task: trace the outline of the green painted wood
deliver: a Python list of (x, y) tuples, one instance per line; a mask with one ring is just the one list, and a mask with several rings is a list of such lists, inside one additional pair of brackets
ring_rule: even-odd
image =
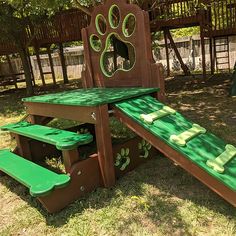
[(147, 124), (140, 118), (140, 114), (148, 114), (163, 108), (164, 104), (160, 103), (155, 99), (149, 96), (146, 96), (138, 98), (129, 100), (117, 103), (114, 105), (148, 131), (162, 140), (166, 143), (171, 147), (176, 150), (182, 154), (187, 158), (196, 164), (201, 168), (214, 177), (233, 190), (236, 191), (236, 158), (232, 159), (224, 165), (225, 170), (223, 174), (218, 173), (208, 166), (207, 166), (206, 162), (209, 160), (213, 160), (225, 151), (226, 143), (221, 139), (209, 132), (204, 133), (197, 136), (193, 139), (189, 140), (186, 146), (182, 147), (170, 141), (170, 136), (174, 134), (178, 135), (193, 127), (193, 123), (188, 120), (183, 116), (179, 113), (173, 114), (154, 121), (153, 124)]
[(76, 148), (80, 145), (88, 144), (88, 143), (92, 142), (93, 138), (94, 137), (90, 134), (79, 134), (72, 132), (58, 129), (44, 126), (31, 124), (27, 122), (18, 122), (20, 123), (10, 124), (1, 127), (2, 130), (7, 131), (21, 135), (30, 138), (50, 144), (54, 145), (60, 150), (71, 150)]
[(170, 136), (170, 141), (180, 146), (185, 146), (189, 140), (193, 139), (194, 138), (198, 135), (201, 134), (206, 133), (206, 129), (197, 124), (193, 124), (192, 128), (189, 129), (178, 135), (173, 134), (173, 135)]
[(9, 150), (0, 150), (0, 170), (13, 178), (22, 184), (30, 189), (30, 194), (35, 197), (45, 196), (51, 193), (54, 189), (58, 188), (62, 188), (68, 185), (70, 181), (70, 176), (63, 174), (58, 174), (44, 168), (17, 155), (13, 153)]
[(81, 89), (69, 91), (61, 92), (63, 93), (49, 94), (40, 96), (36, 96), (28, 98), (24, 98), (23, 101), (26, 102), (47, 103), (52, 104), (73, 105), (76, 106), (95, 106), (112, 103), (123, 100), (143, 95), (153, 93), (160, 90), (157, 88), (92, 88), (90, 89)]
[(165, 116), (167, 116), (171, 114), (175, 114), (176, 112), (175, 110), (167, 106), (164, 106), (163, 108), (159, 110), (149, 114), (141, 114), (140, 117), (144, 122), (148, 124), (152, 124), (155, 120), (159, 119)]
[(232, 145), (226, 145), (225, 150), (225, 151), (213, 160), (208, 160), (206, 164), (211, 168), (216, 171), (220, 173), (222, 173), (226, 170), (225, 169), (224, 167), (227, 162), (229, 162), (232, 158), (236, 157), (236, 147), (235, 147)]

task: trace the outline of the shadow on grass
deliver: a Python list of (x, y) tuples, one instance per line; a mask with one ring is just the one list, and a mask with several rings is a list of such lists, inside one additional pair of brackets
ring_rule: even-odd
[(205, 88), (206, 89), (210, 89), (213, 87), (222, 88), (226, 90), (227, 94), (229, 93), (230, 85), (231, 87), (232, 74), (228, 73), (224, 74), (216, 74), (212, 76), (209, 76), (208, 79), (203, 79), (202, 76), (196, 76), (198, 75), (192, 76), (176, 76), (170, 79), (167, 79), (165, 83), (167, 93), (186, 91), (186, 90), (191, 91), (192, 91)]
[[(159, 228), (164, 233), (169, 235), (173, 232), (183, 233), (190, 236), (191, 227), (189, 221), (186, 217), (199, 217), (199, 212), (202, 212), (203, 217), (207, 217), (206, 212), (211, 212), (211, 214), (222, 214), (229, 218), (235, 217), (235, 209), (230, 205), (202, 184), (183, 170), (165, 158), (155, 158), (119, 180), (112, 189), (99, 189), (92, 193), (68, 206), (60, 212), (55, 214), (50, 214), (45, 211), (37, 200), (29, 195), (28, 190), (7, 177), (1, 178), (0, 182), (6, 186), (9, 190), (14, 192), (31, 206), (37, 209), (46, 220), (47, 225), (59, 228), (68, 223), (68, 221), (74, 218), (79, 221), (79, 216), (88, 210), (94, 212), (91, 214), (100, 214), (99, 211), (111, 212), (112, 216), (117, 224), (114, 226), (118, 232), (125, 232), (134, 221), (137, 224), (142, 225), (149, 224)], [(125, 216), (115, 213), (121, 208), (125, 208)], [(183, 208), (189, 213), (185, 216), (182, 212)], [(135, 214), (141, 211), (141, 216)]]
[(25, 94), (23, 90), (19, 89), (20, 90), (9, 90), (2, 92), (0, 92), (0, 105), (1, 103), (0, 110), (0, 116), (15, 116), (20, 115), (25, 112), (25, 110), (22, 102), (21, 101), (22, 98), (25, 97)]

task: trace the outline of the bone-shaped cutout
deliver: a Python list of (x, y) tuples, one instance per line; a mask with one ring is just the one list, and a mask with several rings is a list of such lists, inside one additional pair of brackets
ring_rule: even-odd
[(60, 174), (55, 177), (53, 177), (49, 180), (43, 183), (39, 183), (35, 185), (31, 186), (30, 187), (30, 192), (31, 196), (36, 197), (45, 196), (49, 194), (52, 191), (57, 188), (61, 188), (69, 184), (70, 180), (70, 176), (64, 174)]
[(185, 131), (178, 135), (171, 135), (170, 137), (170, 141), (180, 146), (185, 146), (187, 142), (200, 134), (206, 133), (206, 129), (197, 124), (193, 124), (192, 128), (189, 128), (191, 129)]
[(224, 165), (226, 164), (236, 156), (236, 147), (233, 147), (235, 146), (227, 144), (225, 148), (225, 151), (216, 158), (212, 160), (208, 160), (206, 163), (207, 165), (215, 171), (219, 173), (223, 173), (225, 170)]
[(149, 114), (141, 114), (140, 117), (145, 123), (150, 124), (151, 124), (156, 120), (169, 115), (174, 114), (177, 112), (173, 109), (167, 106), (164, 106), (163, 108), (159, 110)]

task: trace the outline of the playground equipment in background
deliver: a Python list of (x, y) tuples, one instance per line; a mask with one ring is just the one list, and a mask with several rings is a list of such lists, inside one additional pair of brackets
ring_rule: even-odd
[[(164, 89), (163, 68), (160, 64), (155, 64), (152, 56), (148, 14), (135, 5), (127, 4), (125, 0), (109, 0), (104, 4), (95, 8), (91, 18), (91, 24), (86, 28), (82, 30), (85, 52), (85, 70), (83, 74), (83, 89), (39, 96), (23, 99), (29, 117), (27, 122), (3, 126), (2, 130), (8, 130), (16, 140), (17, 146), (13, 153), (9, 150), (0, 150), (0, 170), (9, 175), (30, 189), (31, 195), (36, 197), (50, 213), (59, 211), (70, 203), (100, 186), (107, 187), (113, 186), (118, 178), (155, 155), (156, 149), (163, 153), (236, 207), (236, 178), (235, 163), (236, 149), (215, 136), (200, 126), (189, 121), (176, 111), (162, 103), (165, 99)], [(117, 140), (112, 139), (109, 124), (109, 115), (114, 116), (130, 129), (137, 133), (139, 137)], [(62, 155), (65, 168), (65, 172), (59, 174), (37, 164), (47, 156), (57, 155)], [(54, 118), (62, 118), (82, 122), (83, 124), (76, 128), (77, 133), (69, 131), (55, 129), (45, 126)], [(84, 130), (88, 131), (85, 135)]]

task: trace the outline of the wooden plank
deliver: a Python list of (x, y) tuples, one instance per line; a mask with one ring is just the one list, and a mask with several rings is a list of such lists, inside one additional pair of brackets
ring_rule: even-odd
[(169, 54), (168, 45), (168, 41), (166, 33), (166, 31), (164, 31), (164, 35), (165, 45), (166, 56), (167, 68), (167, 76), (170, 76), (170, 67)]
[(62, 69), (63, 76), (64, 82), (65, 84), (69, 83), (67, 72), (67, 68), (65, 58), (64, 56), (63, 45), (62, 43), (57, 44), (59, 45), (60, 57)]
[(85, 122), (93, 124), (97, 123), (95, 122), (97, 121), (93, 119), (91, 115), (93, 113), (96, 111), (95, 108), (89, 107), (70, 106), (62, 105), (51, 104), (39, 103), (31, 103), (25, 102), (26, 110), (29, 115), (34, 115), (38, 116), (51, 117), (62, 118), (81, 122)]
[(51, 55), (50, 46), (47, 46), (47, 52), (49, 59), (51, 71), (53, 82), (55, 86), (56, 84), (56, 80), (54, 68), (52, 56)]
[(115, 183), (115, 174), (113, 156), (111, 138), (111, 134), (109, 125), (109, 121), (108, 106), (106, 105), (101, 105), (103, 106), (99, 106), (96, 110), (96, 118), (97, 124), (95, 125), (96, 137), (97, 146), (98, 152), (98, 158), (102, 177), (104, 186), (108, 188), (113, 186)]
[(40, 75), (42, 82), (43, 86), (45, 86), (46, 85), (44, 76), (42, 66), (40, 57), (39, 53), (39, 49), (36, 45), (36, 47), (34, 47), (37, 61), (40, 74)]
[(190, 75), (190, 72), (188, 68), (184, 63), (180, 54), (176, 46), (169, 30), (170, 29), (166, 29), (166, 34), (170, 41), (170, 43), (175, 52), (176, 56), (180, 63), (181, 67), (185, 74), (186, 75)]

